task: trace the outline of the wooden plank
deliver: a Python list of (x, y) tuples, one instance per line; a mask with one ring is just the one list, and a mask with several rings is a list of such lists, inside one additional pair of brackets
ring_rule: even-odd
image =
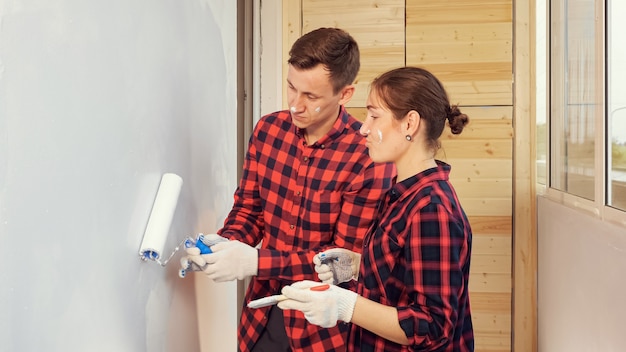
[(476, 310), (491, 314), (495, 313), (502, 314), (502, 312), (506, 312), (510, 314), (511, 297), (511, 293), (494, 293), (474, 292), (470, 292), (470, 302), (472, 311)]
[[(416, 66), (424, 68), (430, 71), (434, 74), (443, 82), (445, 86), (451, 87), (450, 82), (463, 82), (475, 80), (480, 81), (497, 81), (512, 82), (511, 73), (512, 66), (511, 62), (502, 61), (502, 62), (487, 61), (483, 60), (474, 62), (470, 61), (452, 62), (444, 63), (445, 60), (434, 61), (437, 60), (423, 57), (416, 57), (417, 53), (407, 52), (407, 57), (406, 61), (408, 66)], [(493, 103), (485, 105), (502, 105)]]
[[(452, 25), (446, 22), (434, 23), (415, 23), (410, 25), (411, 31), (407, 31), (407, 45), (415, 46), (415, 49), (426, 54), (431, 52), (420, 47), (416, 43), (431, 44), (442, 43), (446, 45), (455, 45), (468, 47), (477, 46), (476, 43), (490, 43), (494, 44), (498, 43), (508, 48), (510, 54), (512, 31), (511, 21), (504, 21), (500, 22), (460, 23), (456, 22)], [(501, 58), (505, 61), (512, 61), (510, 56)], [(501, 61), (494, 58), (490, 59), (494, 61)], [(485, 53), (479, 53), (480, 57)], [(466, 59), (472, 59), (471, 56)]]
[(512, 216), (512, 202), (510, 198), (507, 199), (503, 198), (460, 198), (460, 201), (465, 211), (468, 216)]
[(488, 313), (483, 311), (479, 311), (476, 313), (474, 309), (472, 312), (472, 318), (474, 329), (484, 332), (495, 334), (503, 334), (503, 336), (507, 336), (510, 332), (511, 320), (511, 316), (510, 312), (506, 313), (505, 312), (499, 313)]
[(512, 0), (492, 0), (486, 1), (464, 0), (431, 1), (415, 0), (406, 0), (407, 26), (418, 24), (431, 23), (439, 24), (444, 23), (477, 23), (512, 22)]
[(490, 333), (475, 329), (475, 351), (484, 352), (511, 352), (511, 334), (497, 333)]
[(470, 180), (487, 180), (512, 177), (512, 161), (505, 159), (490, 159), (468, 158), (448, 158), (444, 161), (451, 165), (452, 169), (450, 175), (450, 179), (466, 178)]
[(513, 116), (513, 106), (465, 106), (461, 105), (460, 108), (462, 112), (467, 114), (470, 118), (470, 120), (475, 119), (494, 119), (496, 120), (501, 119), (508, 120), (512, 120)]
[(512, 289), (511, 286), (511, 274), (499, 273), (485, 273), (474, 271), (470, 268), (469, 291), (471, 296), (474, 292), (493, 293), (510, 293)]
[(443, 63), (448, 64), (475, 63), (508, 63), (510, 75), (512, 55), (512, 27), (510, 21), (496, 24), (456, 24), (418, 25), (407, 28), (407, 42), (406, 46), (407, 56), (407, 63), (416, 64)]
[(477, 273), (504, 274), (508, 274), (510, 277), (511, 271), (511, 256), (504, 254), (490, 254), (488, 255), (472, 252), (471, 264), (472, 272)]
[(513, 284), (514, 288), (512, 310), (514, 312), (512, 326), (513, 336), (512, 347), (513, 351), (526, 351), (533, 352), (538, 350), (537, 329), (537, 230), (536, 207), (536, 143), (535, 92), (536, 82), (534, 62), (535, 32), (536, 25), (534, 21), (537, 5), (535, 0), (514, 1), (515, 24), (515, 65), (513, 70), (516, 84), (515, 97), (514, 124), (515, 128), (514, 149), (514, 214), (513, 259)]
[(485, 197), (492, 198), (497, 198), (512, 199), (512, 179), (504, 177), (503, 178), (484, 180), (473, 180), (466, 178), (450, 179), (460, 199), (477, 198), (481, 198)]
[(496, 80), (492, 81), (478, 80), (458, 82), (443, 80), (445, 77), (442, 78), (452, 104), (464, 105), (483, 106), (512, 105), (512, 82), (510, 78), (505, 80)]
[(509, 140), (462, 140), (450, 139), (441, 141), (442, 148), (437, 152), (437, 158), (444, 161), (450, 158), (470, 158), (505, 159), (510, 160), (512, 157), (512, 142)]
[(496, 216), (468, 216), (471, 226), (474, 233), (478, 233), (482, 235), (499, 236), (505, 236), (509, 238), (511, 237), (512, 227), (512, 218), (509, 216), (498, 217)]
[(494, 236), (486, 235), (475, 231), (472, 226), (473, 236), (473, 240), (472, 255), (507, 255), (510, 257), (512, 253), (512, 240), (511, 233)]

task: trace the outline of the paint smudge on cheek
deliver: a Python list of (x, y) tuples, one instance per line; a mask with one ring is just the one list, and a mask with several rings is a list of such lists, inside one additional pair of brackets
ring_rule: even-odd
[(383, 141), (383, 135), (381, 130), (377, 130), (377, 134), (379, 139), (378, 142), (378, 144), (381, 144)]

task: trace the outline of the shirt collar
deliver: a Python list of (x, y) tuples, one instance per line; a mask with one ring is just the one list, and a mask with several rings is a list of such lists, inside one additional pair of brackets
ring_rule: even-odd
[[(339, 107), (340, 109), (338, 117), (335, 121), (331, 128), (327, 133), (311, 146), (316, 147), (321, 147), (323, 148), (332, 142), (340, 137), (348, 127), (349, 123), (349, 118), (350, 116), (343, 105)], [(299, 128), (295, 126), (294, 127), (296, 135), (300, 138), (304, 138), (304, 129)]]
[(405, 193), (410, 194), (420, 189), (427, 184), (436, 181), (447, 181), (449, 178), (449, 174), (451, 170), (451, 166), (443, 161), (435, 160), (437, 164), (437, 167), (427, 169), (400, 182), (394, 184), (394, 185), (388, 192), (389, 198), (389, 202), (392, 203), (399, 199)]

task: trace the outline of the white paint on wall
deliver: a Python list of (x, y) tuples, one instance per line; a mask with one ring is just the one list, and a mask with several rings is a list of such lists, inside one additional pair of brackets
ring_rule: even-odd
[[(166, 247), (172, 249), (184, 236), (217, 230), (229, 210), (237, 180), (236, 101), (236, 2), (213, 0), (0, 0), (0, 268), (0, 349), (10, 351), (194, 351), (199, 349), (193, 281), (178, 279), (177, 256), (167, 268), (139, 260), (137, 253), (162, 173), (178, 173), (185, 181)], [(222, 338), (234, 344), (237, 315), (219, 317)], [(225, 305), (235, 305), (236, 294), (231, 294)]]

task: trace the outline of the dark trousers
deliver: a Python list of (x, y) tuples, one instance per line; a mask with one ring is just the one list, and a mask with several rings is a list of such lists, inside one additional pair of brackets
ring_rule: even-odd
[(252, 352), (290, 352), (292, 351), (289, 344), (289, 340), (286, 334), (283, 313), (281, 309), (275, 306), (272, 306), (268, 314), (268, 322), (265, 329), (251, 351)]

